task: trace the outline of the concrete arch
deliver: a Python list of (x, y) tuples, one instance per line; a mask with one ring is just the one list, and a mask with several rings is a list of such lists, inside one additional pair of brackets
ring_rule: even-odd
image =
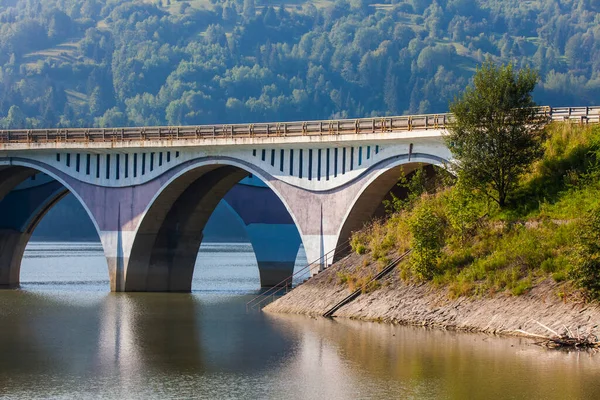
[[(402, 155), (385, 160), (370, 174), (366, 174), (367, 179), (361, 184), (361, 188), (351, 201), (337, 233), (337, 241), (336, 248), (339, 248), (350, 239), (351, 233), (362, 228), (368, 221), (372, 219), (377, 209), (381, 204), (385, 197), (394, 187), (397, 183), (402, 172), (407, 175), (414, 171), (421, 166), (428, 165), (432, 165), (448, 169), (449, 163), (447, 160), (436, 156), (424, 154), (415, 154), (411, 155)], [(345, 254), (342, 252), (336, 252), (334, 261), (339, 259)]]
[[(49, 176), (60, 183), (63, 186), (72, 194), (75, 196), (88, 215), (95, 228), (97, 233), (100, 234), (101, 230), (93, 212), (89, 208), (87, 203), (80, 194), (70, 182), (71, 178), (67, 175), (63, 176), (63, 173), (51, 167), (47, 167), (42, 163), (35, 161), (30, 161), (19, 158), (10, 158), (9, 164), (6, 161), (4, 165), (10, 168), (10, 166), (18, 166), (28, 168), (33, 170), (33, 174), (41, 172)], [(2, 192), (0, 189), (0, 198), (2, 198)], [(2, 166), (2, 162), (0, 162), (0, 166)]]
[[(68, 193), (69, 189), (55, 178), (47, 174), (46, 179), (39, 175), (40, 169), (21, 165), (17, 166), (4, 167), (0, 172), (0, 287), (6, 287), (10, 288), (19, 286), (21, 265), (25, 249), (35, 228), (52, 207)], [(28, 179), (39, 178), (37, 184), (28, 184)]]
[[(133, 240), (124, 271), (123, 281), (118, 290), (129, 291), (190, 292), (194, 267), (201, 242), (203, 237), (202, 232), (208, 220), (219, 202), (235, 184), (252, 172), (273, 190), (295, 222), (294, 216), (285, 200), (271, 184), (272, 178), (252, 166), (235, 159), (210, 157), (192, 160), (164, 181), (149, 201), (132, 236)], [(301, 236), (301, 228), (296, 224)]]

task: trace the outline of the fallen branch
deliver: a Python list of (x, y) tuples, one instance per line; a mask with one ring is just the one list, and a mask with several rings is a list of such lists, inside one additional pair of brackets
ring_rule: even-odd
[(582, 335), (577, 327), (577, 336), (573, 335), (572, 331), (567, 327), (563, 325), (565, 329), (564, 333), (560, 334), (554, 330), (539, 322), (534, 320), (539, 325), (553, 334), (550, 336), (546, 336), (532, 333), (519, 329), (514, 331), (528, 337), (543, 339), (542, 341), (534, 343), (550, 348), (561, 349), (571, 348), (580, 349), (595, 349), (600, 348), (600, 342), (597, 336), (590, 331), (586, 334)]

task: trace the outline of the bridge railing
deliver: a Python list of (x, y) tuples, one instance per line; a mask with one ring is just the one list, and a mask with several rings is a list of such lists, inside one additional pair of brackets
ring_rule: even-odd
[(348, 252), (351, 248), (350, 241), (346, 241), (323, 255), (318, 259), (304, 266), (285, 279), (274, 286), (261, 293), (246, 303), (246, 310), (249, 311), (256, 308), (261, 308), (273, 301), (278, 297), (287, 294), (294, 286), (294, 282), (298, 280), (302, 281), (304, 277), (310, 277), (312, 273), (312, 269), (317, 266), (326, 269), (329, 265), (329, 261), (333, 259), (333, 255), (337, 252)]
[[(442, 129), (452, 120), (452, 114), (435, 114), (335, 120), (239, 124), (184, 126), (134, 127), (113, 128), (25, 129), (0, 130), (0, 143), (36, 143), (69, 142), (85, 143), (90, 142), (120, 142), (154, 140), (176, 140), (230, 138), (301, 136), (339, 135), (354, 134), (369, 134), (417, 130)], [(600, 106), (592, 107), (539, 107), (540, 114), (549, 121), (568, 121), (582, 123), (600, 123)]]

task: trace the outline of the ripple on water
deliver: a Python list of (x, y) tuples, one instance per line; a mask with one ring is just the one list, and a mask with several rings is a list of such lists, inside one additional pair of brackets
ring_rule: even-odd
[(600, 398), (600, 358), (583, 353), (548, 352), (523, 339), (505, 338), (342, 320), (311, 319), (301, 316), (246, 313), (244, 305), (258, 289), (258, 274), (252, 249), (235, 244), (211, 246), (210, 250), (200, 254), (194, 280), (194, 291), (188, 294), (134, 293), (109, 293), (105, 262), (100, 248), (83, 244), (60, 244), (60, 252), (48, 243), (29, 250), (23, 264), (23, 290), (0, 291), (0, 398), (182, 398), (281, 399), (500, 398), (574, 399)]

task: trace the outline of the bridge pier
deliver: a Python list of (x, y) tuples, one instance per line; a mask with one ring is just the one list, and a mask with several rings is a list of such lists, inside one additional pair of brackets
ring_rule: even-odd
[(3, 230), (0, 234), (0, 288), (15, 288), (19, 287), (20, 281), (20, 268), (25, 248), (30, 238), (31, 234), (24, 233), (16, 231)]
[(259, 270), (261, 287), (271, 287), (280, 284), (292, 275), (301, 241), (300, 236), (292, 218), (282, 202), (273, 191), (266, 186), (263, 182), (255, 178), (246, 178), (239, 184), (234, 186), (224, 198), (225, 202), (240, 219), (241, 223), (246, 226), (246, 231), (253, 247)]
[(293, 274), (295, 264), (300, 244), (300, 238), (297, 230), (294, 225), (275, 224), (252, 224), (247, 227), (247, 231), (251, 241), (257, 261), (259, 271), (261, 287), (273, 287), (281, 284)]
[[(177, 178), (161, 191), (157, 190), (144, 200), (148, 207), (138, 218), (137, 226), (128, 251), (128, 262), (123, 258), (125, 282), (118, 290), (129, 291), (176, 292), (190, 292), (194, 266), (202, 239), (202, 232), (208, 220), (219, 202), (232, 187), (248, 174), (245, 170), (227, 166), (211, 166), (204, 168), (200, 168)], [(145, 194), (137, 193), (137, 197)]]
[(391, 158), (370, 170), (352, 182), (331, 190), (323, 191), (307, 191), (277, 180), (270, 181), (272, 185), (287, 201), (288, 208), (293, 216), (301, 234), (308, 262), (316, 262), (311, 267), (311, 274), (314, 275), (350, 252), (349, 241), (353, 232), (362, 228), (364, 224), (370, 221), (386, 196), (394, 187), (402, 174), (408, 175), (423, 164), (419, 158), (407, 163), (409, 156), (404, 155)]

